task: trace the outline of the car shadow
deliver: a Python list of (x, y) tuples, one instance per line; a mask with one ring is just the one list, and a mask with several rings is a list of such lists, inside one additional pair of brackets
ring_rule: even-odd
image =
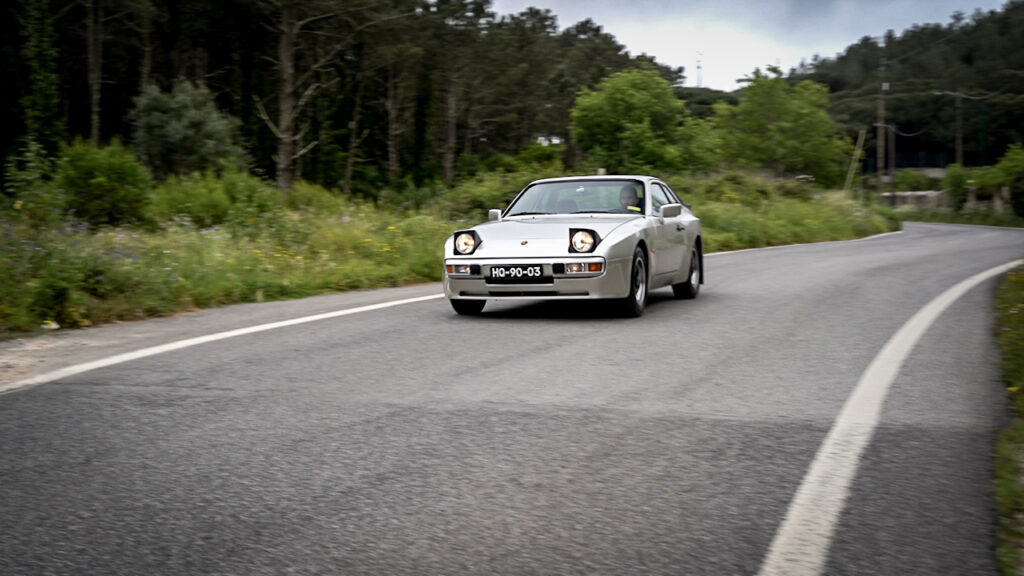
[[(614, 319), (627, 320), (613, 302), (600, 300), (557, 300), (533, 301), (525, 300), (523, 301), (489, 301), (480, 316), (482, 318), (508, 319), (581, 320), (593, 320)], [(681, 304), (685, 302), (675, 299), (670, 289), (650, 292), (644, 314), (649, 315), (674, 304)]]

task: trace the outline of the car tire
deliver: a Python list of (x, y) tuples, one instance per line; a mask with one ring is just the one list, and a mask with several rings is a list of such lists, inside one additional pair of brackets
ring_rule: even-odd
[(634, 251), (629, 280), (630, 287), (628, 296), (621, 301), (620, 309), (625, 317), (639, 317), (644, 313), (648, 291), (647, 261), (643, 249), (637, 245)]
[(690, 267), (686, 282), (672, 285), (673, 295), (679, 299), (693, 299), (698, 296), (703, 273), (703, 269), (699, 251), (695, 249), (691, 255)]
[(482, 311), (487, 301), (484, 300), (450, 299), (450, 303), (454, 311), (460, 315), (479, 315)]

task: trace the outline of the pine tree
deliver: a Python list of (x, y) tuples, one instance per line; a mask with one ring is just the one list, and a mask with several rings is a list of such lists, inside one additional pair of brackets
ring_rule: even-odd
[(63, 139), (64, 130), (60, 120), (60, 108), (58, 78), (56, 67), (57, 52), (54, 42), (54, 31), (50, 20), (49, 0), (28, 0), (28, 8), (26, 32), (26, 60), (28, 64), (30, 90), (21, 102), (25, 112), (28, 139), (39, 144), (48, 155), (55, 155)]

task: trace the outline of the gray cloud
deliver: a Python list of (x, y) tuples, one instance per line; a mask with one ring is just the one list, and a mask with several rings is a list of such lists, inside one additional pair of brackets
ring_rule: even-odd
[[(755, 67), (778, 63), (787, 68), (815, 55), (831, 57), (865, 36), (880, 37), (891, 29), (898, 34), (916, 24), (949, 23), (954, 12), (960, 11), (969, 16), (978, 8), (985, 11), (1002, 9), (1003, 0), (720, 0), (713, 2), (689, 0), (593, 0), (585, 3), (572, 0), (495, 0), (492, 7), (500, 14), (517, 13), (530, 6), (550, 9), (563, 29), (588, 17), (613, 35), (633, 53), (647, 52), (666, 64), (686, 66), (692, 77), (697, 49), (708, 55), (704, 62), (718, 68), (707, 68), (705, 78), (716, 69), (723, 75), (714, 88), (733, 89), (732, 80), (749, 74)], [(695, 46), (695, 30), (726, 29), (719, 44), (703, 36)], [(720, 70), (724, 63), (713, 64), (714, 56), (724, 61), (728, 55), (730, 70)], [(654, 42), (654, 34), (663, 36)], [(675, 34), (675, 39), (663, 37)]]

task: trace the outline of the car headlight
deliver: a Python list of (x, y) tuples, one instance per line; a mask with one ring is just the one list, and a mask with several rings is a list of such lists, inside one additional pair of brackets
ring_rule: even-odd
[(592, 231), (588, 230), (570, 230), (570, 251), (573, 252), (585, 253), (593, 251), (598, 241), (596, 234)]
[(479, 239), (474, 231), (461, 231), (455, 233), (454, 240), (454, 244), (455, 254), (464, 255), (473, 254), (479, 243)]

